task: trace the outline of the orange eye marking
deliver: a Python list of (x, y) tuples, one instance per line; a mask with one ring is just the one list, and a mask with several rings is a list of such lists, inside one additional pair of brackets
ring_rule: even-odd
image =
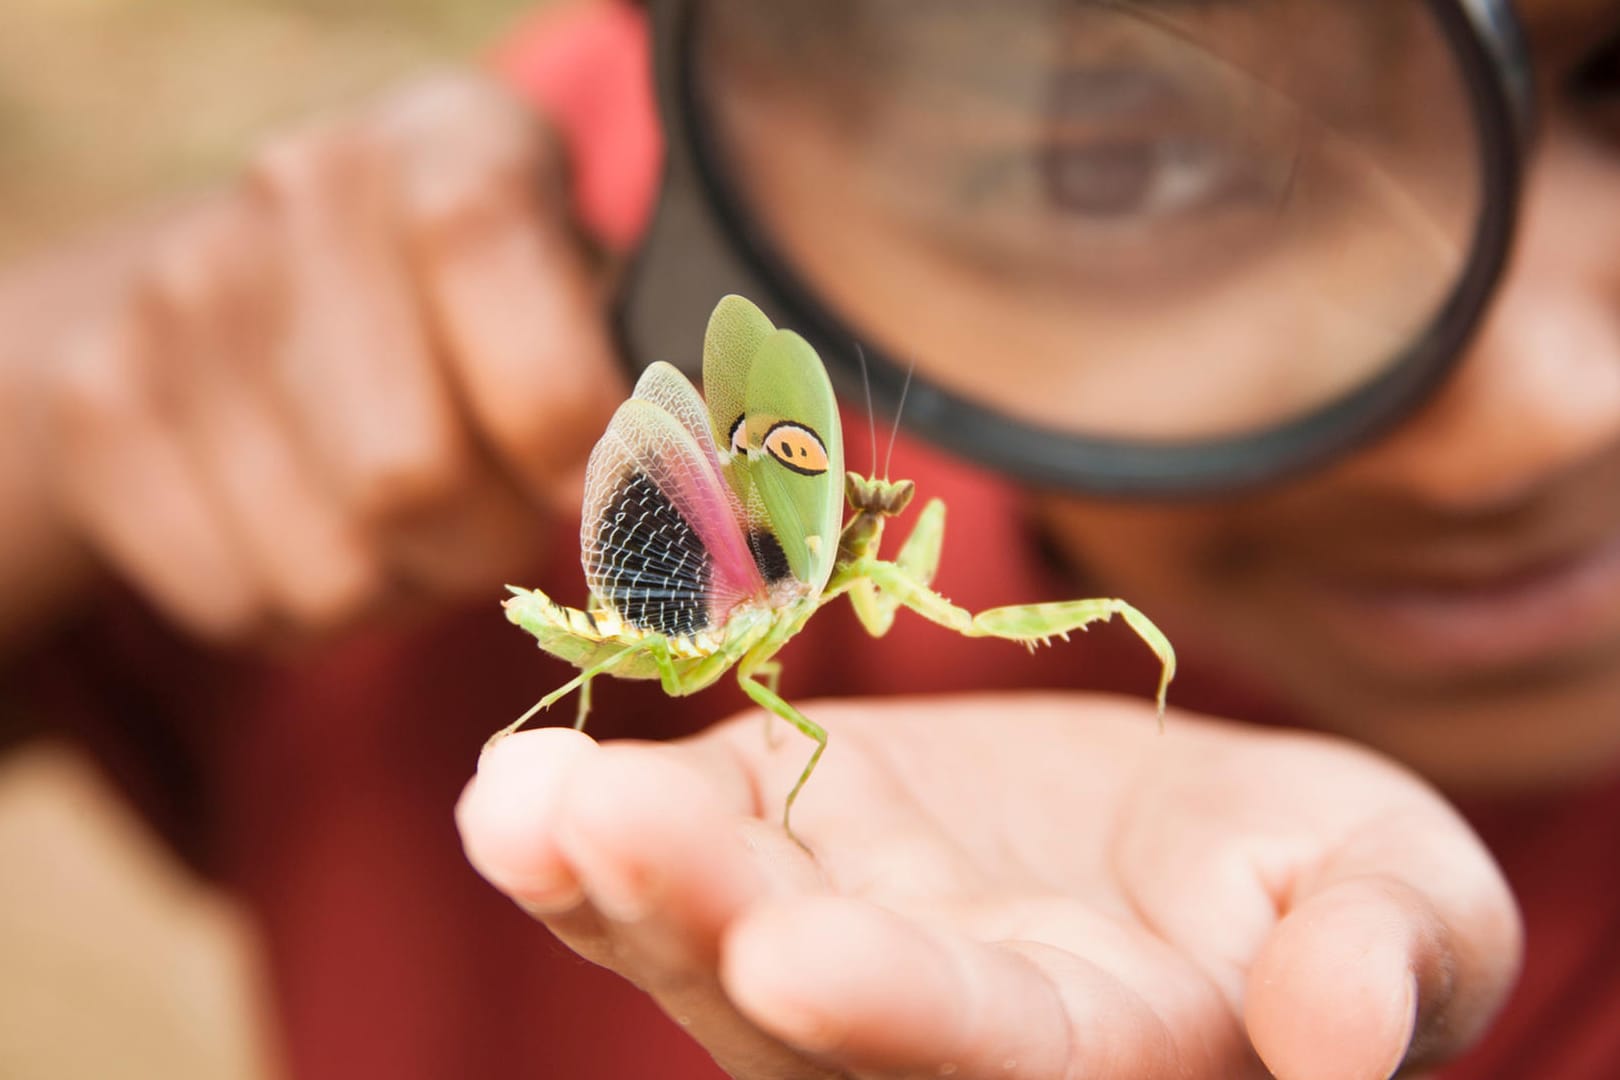
[(779, 462), (794, 471), (806, 475), (818, 475), (826, 472), (829, 466), (828, 456), (821, 438), (812, 430), (802, 425), (784, 421), (776, 424), (768, 431), (764, 440), (764, 449)]

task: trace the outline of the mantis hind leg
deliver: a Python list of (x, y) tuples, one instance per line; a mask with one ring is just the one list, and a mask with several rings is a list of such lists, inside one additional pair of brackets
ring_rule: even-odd
[(754, 702), (767, 711), (788, 721), (807, 737), (815, 741), (816, 746), (797, 780), (789, 792), (784, 803), (782, 822), (784, 829), (795, 843), (809, 850), (791, 829), (791, 811), (798, 795), (814, 771), (827, 745), (828, 739), (826, 731), (777, 694), (773, 689), (747, 675), (740, 675), (738, 680), (742, 689)]
[(574, 730), (583, 731), (585, 723), (591, 708), (591, 690), (593, 677), (587, 677), (580, 682)]
[[(763, 677), (765, 685), (773, 695), (779, 696), (779, 686), (782, 668), (780, 661), (770, 660), (759, 664), (754, 670), (755, 674)], [(763, 713), (763, 731), (767, 748), (774, 748), (777, 744), (776, 732), (773, 723), (774, 713), (768, 709)]]
[(515, 732), (541, 711), (547, 709), (572, 691), (579, 689), (581, 696), (575, 723), (575, 729), (582, 729), (590, 707), (590, 682), (598, 675), (609, 671), (636, 650), (634, 646), (627, 647), (582, 670), (575, 676), (543, 697), (515, 720), (496, 732), (487, 739), (483, 749), (487, 751), (496, 744)]

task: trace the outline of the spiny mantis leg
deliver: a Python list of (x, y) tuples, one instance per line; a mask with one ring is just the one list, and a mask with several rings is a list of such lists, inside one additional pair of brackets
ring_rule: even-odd
[(1067, 639), (1068, 633), (1096, 621), (1106, 621), (1117, 613), (1150, 648), (1161, 662), (1161, 676), (1155, 699), (1161, 724), (1165, 705), (1165, 696), (1176, 667), (1175, 652), (1165, 635), (1142, 613), (1121, 599), (1099, 598), (999, 607), (975, 614), (947, 600), (898, 565), (875, 559), (862, 559), (852, 568), (919, 615), (969, 637), (997, 637), (1034, 647), (1055, 636)]
[(629, 645), (591, 666), (580, 671), (577, 675), (543, 697), (514, 721), (493, 734), (484, 745), (485, 751), (516, 731), (536, 715), (564, 697), (577, 688), (581, 690), (582, 700), (576, 717), (575, 728), (582, 729), (589, 707), (589, 682), (598, 675), (605, 673), (629, 656), (638, 646)]
[(782, 820), (784, 829), (799, 846), (806, 847), (792, 830), (790, 822), (791, 811), (796, 798), (815, 769), (827, 745), (828, 738), (826, 731), (765, 685), (753, 679), (750, 675), (739, 672), (739, 684), (747, 695), (763, 709), (790, 722), (802, 733), (816, 742), (816, 746), (799, 777), (786, 797)]
[(1161, 674), (1156, 693), (1158, 718), (1162, 726), (1168, 687), (1175, 674), (1176, 657), (1169, 640), (1157, 626), (1136, 608), (1117, 597), (1085, 599), (993, 608), (973, 616), (973, 636), (989, 635), (1022, 642), (1032, 648), (1036, 644), (1044, 644), (1053, 635), (1067, 640), (1069, 631), (1084, 628), (1093, 621), (1107, 621), (1116, 613), (1153, 652), (1161, 664)]

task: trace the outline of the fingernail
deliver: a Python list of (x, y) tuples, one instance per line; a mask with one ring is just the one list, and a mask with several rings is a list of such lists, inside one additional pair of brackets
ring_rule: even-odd
[(1383, 1073), (1385, 1080), (1391, 1080), (1401, 1069), (1408, 1055), (1414, 1035), (1417, 1021), (1418, 993), (1415, 974), (1407, 971), (1404, 981), (1404, 1001), (1398, 1006), (1401, 1026), (1395, 1044), (1393, 1059)]
[(779, 1036), (802, 1051), (815, 1054), (826, 1054), (837, 1050), (845, 1040), (845, 1030), (821, 1012), (802, 1007), (774, 1003), (767, 1007), (770, 1026)]
[(526, 893), (521, 896), (513, 896), (513, 902), (533, 918), (542, 919), (564, 913), (574, 909), (584, 902), (585, 896), (584, 891), (575, 884), (550, 890)]

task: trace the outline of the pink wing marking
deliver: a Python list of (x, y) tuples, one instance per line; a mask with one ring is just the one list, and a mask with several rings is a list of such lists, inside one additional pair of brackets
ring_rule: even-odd
[[(734, 468), (721, 461), (711, 415), (705, 401), (685, 374), (670, 364), (658, 360), (648, 367), (637, 382), (633, 397), (649, 401), (670, 413), (694, 439), (722, 477), (737, 509), (735, 516), (747, 536), (770, 531), (769, 516), (757, 495), (745, 504), (737, 493)], [(730, 446), (726, 450), (729, 458)]]
[(582, 561), (590, 590), (632, 624), (672, 636), (718, 626), (738, 603), (765, 597), (765, 588), (740, 527), (738, 502), (714, 462), (712, 447), (706, 452), (674, 415), (650, 401), (635, 396), (620, 406), (588, 461), (581, 533)]

